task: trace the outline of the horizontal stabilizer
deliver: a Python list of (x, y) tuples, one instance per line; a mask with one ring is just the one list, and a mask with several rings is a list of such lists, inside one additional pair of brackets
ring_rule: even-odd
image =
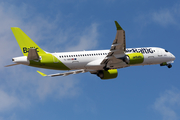
[(39, 60), (39, 56), (36, 49), (34, 48), (30, 48), (29, 51), (27, 59), (30, 60)]
[(59, 73), (47, 75), (39, 71), (37, 71), (40, 75), (45, 76), (53, 77), (58, 76), (66, 76), (71, 74), (75, 74), (89, 72), (83, 69), (80, 70), (72, 71), (63, 73)]
[(18, 64), (12, 64), (10, 65), (6, 65), (5, 67), (15, 66), (16, 65), (20, 65)]

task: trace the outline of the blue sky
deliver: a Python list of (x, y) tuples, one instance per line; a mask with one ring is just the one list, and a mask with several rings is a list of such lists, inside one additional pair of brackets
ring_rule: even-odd
[[(171, 1), (165, 0), (154, 1), (150, 0), (101, 0), (97, 1), (93, 0), (53, 0), (49, 1), (37, 0), (26, 1), (18, 0), (6, 0), (5, 2), (0, 0), (0, 38), (1, 42), (0, 47), (0, 72), (1, 76), (0, 83), (0, 120), (23, 120), (42, 119), (47, 120), (54, 119), (69, 120), (73, 119), (78, 120), (97, 120), (101, 119), (106, 120), (113, 119), (117, 120), (121, 119), (128, 120), (180, 120), (180, 85), (178, 72), (180, 66), (179, 62), (179, 57), (180, 19), (180, 2), (176, 0)], [(19, 27), (45, 51), (54, 52), (58, 52), (82, 50), (86, 50), (109, 49), (116, 35), (115, 20), (117, 20), (126, 32), (126, 42), (127, 47), (161, 47), (166, 49), (176, 56), (176, 60), (171, 69), (157, 65), (147, 66), (139, 66), (126, 68), (118, 70), (119, 74), (116, 79), (104, 81), (99, 79), (97, 76), (87, 73), (62, 77), (48, 78), (40, 76), (36, 71), (37, 70), (48, 73), (64, 72), (62, 71), (47, 70), (19, 65), (7, 68), (3, 67), (12, 63), (11, 58), (23, 55), (11, 31), (10, 27)]]

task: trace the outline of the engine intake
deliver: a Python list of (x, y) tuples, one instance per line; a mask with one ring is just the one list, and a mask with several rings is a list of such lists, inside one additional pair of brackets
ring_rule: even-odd
[(126, 64), (139, 64), (143, 62), (144, 61), (144, 57), (142, 53), (129, 53), (131, 54), (127, 54), (124, 59), (124, 62), (126, 62)]
[(118, 76), (118, 72), (117, 69), (110, 69), (112, 70), (109, 70), (105, 71), (107, 70), (102, 70), (98, 71), (97, 76), (101, 78), (102, 80), (109, 79), (113, 79), (117, 77)]

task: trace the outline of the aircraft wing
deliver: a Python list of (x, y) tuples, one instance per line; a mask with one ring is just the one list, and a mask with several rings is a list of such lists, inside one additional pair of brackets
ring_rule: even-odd
[(119, 58), (123, 58), (125, 56), (126, 46), (125, 36), (125, 32), (122, 28), (118, 23), (116, 20), (115, 22), (117, 30), (116, 36), (115, 39), (112, 44), (110, 50), (108, 54), (105, 58), (101, 63), (102, 64), (103, 64), (107, 65), (110, 60), (112, 63), (117, 62), (115, 63), (119, 62), (123, 62), (122, 61), (121, 59), (117, 59), (117, 57)]
[(47, 75), (39, 71), (37, 71), (40, 75), (45, 76), (53, 77), (58, 76), (66, 76), (71, 74), (75, 74), (89, 72), (83, 69), (79, 69), (81, 70), (71, 71), (63, 73), (59, 73)]

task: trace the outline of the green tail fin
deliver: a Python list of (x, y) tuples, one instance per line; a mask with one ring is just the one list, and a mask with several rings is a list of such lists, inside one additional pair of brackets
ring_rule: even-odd
[(24, 56), (28, 56), (29, 49), (31, 48), (35, 48), (37, 50), (38, 54), (46, 54), (46, 52), (41, 49), (33, 40), (30, 40), (32, 39), (28, 37), (20, 28), (16, 27), (11, 27), (11, 29), (17, 41)]

